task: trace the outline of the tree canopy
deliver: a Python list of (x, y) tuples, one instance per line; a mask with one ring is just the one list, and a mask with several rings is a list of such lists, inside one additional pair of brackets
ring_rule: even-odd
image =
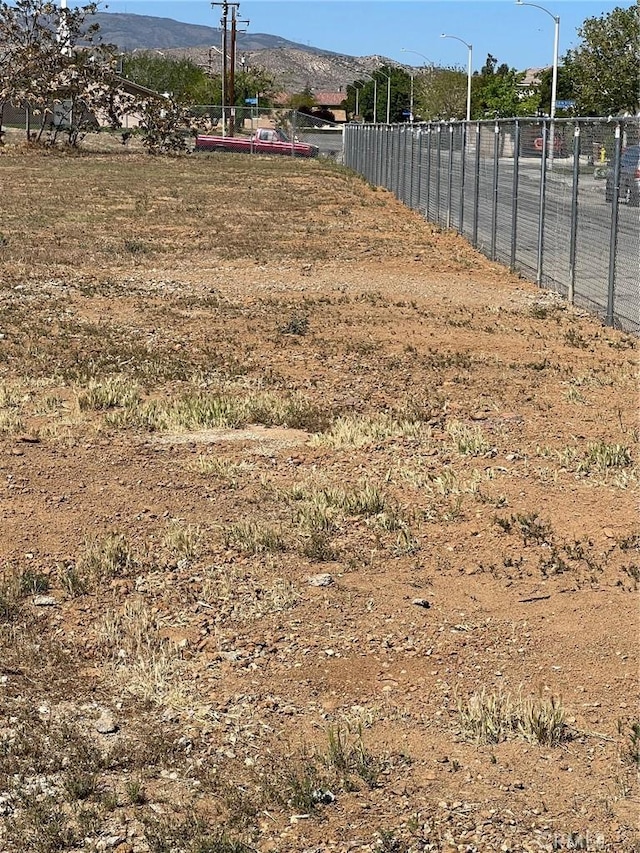
[(639, 104), (638, 46), (640, 37), (640, 12), (637, 4), (625, 9), (620, 7), (598, 17), (587, 18), (578, 30), (582, 42), (577, 48), (568, 51), (563, 63), (572, 81), (576, 102), (576, 113), (584, 115), (614, 115), (626, 112), (637, 113)]
[(49, 128), (55, 134), (63, 127), (72, 143), (94, 122), (96, 112), (105, 113), (115, 121), (113, 47), (99, 42), (97, 24), (91, 23), (91, 16), (98, 10), (95, 3), (71, 9), (61, 9), (54, 3), (43, 0), (16, 0), (11, 4), (0, 1), (0, 104), (8, 102), (28, 110), (27, 114), (37, 119), (39, 127), (36, 133), (38, 138)]
[[(222, 79), (220, 74), (210, 75), (200, 66), (188, 58), (166, 55), (159, 52), (149, 50), (126, 54), (122, 57), (122, 72), (124, 77), (140, 85), (161, 93), (168, 92), (177, 101), (184, 105), (191, 104), (207, 105), (212, 104), (222, 104)], [(236, 72), (234, 86), (236, 106), (243, 106), (246, 98), (254, 97), (259, 93), (261, 103), (266, 106), (271, 100), (273, 93), (273, 82), (271, 77), (259, 68)]]

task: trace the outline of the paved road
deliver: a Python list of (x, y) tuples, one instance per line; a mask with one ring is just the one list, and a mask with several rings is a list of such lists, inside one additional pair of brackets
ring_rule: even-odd
[[(432, 151), (430, 171), (424, 155), (421, 162), (402, 159), (404, 152), (401, 148), (374, 169), (371, 165), (367, 177), (388, 186), (406, 203), (421, 210), (431, 220), (461, 230), (469, 240), (473, 235), (474, 199), (473, 187), (475, 159), (470, 155), (466, 165), (463, 222), (460, 229), (460, 152), (453, 152), (451, 192), (448, 177), (448, 151), (440, 151), (440, 178), (438, 182), (436, 151)], [(593, 172), (581, 173), (579, 183), (575, 270), (575, 301), (605, 316), (607, 308), (612, 207), (605, 199), (605, 181), (594, 179)], [(572, 177), (570, 161), (555, 162), (553, 171), (547, 171), (542, 262), (543, 284), (566, 294), (570, 280), (570, 246)], [(490, 256), (493, 247), (496, 259), (509, 264), (511, 257), (513, 194), (513, 158), (498, 160), (497, 198), (494, 245), (493, 232), (494, 161), (490, 157), (481, 160), (479, 174), (477, 240), (479, 249)], [(640, 296), (638, 274), (640, 259), (640, 225), (638, 209), (620, 203), (618, 213), (614, 313), (620, 326), (630, 331), (640, 332)], [(540, 206), (541, 163), (539, 158), (522, 158), (519, 165), (517, 205), (515, 267), (528, 277), (535, 279), (538, 266), (538, 225)]]

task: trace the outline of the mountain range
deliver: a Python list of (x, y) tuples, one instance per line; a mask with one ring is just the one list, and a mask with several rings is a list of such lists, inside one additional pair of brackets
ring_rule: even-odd
[[(271, 74), (284, 92), (298, 92), (308, 87), (318, 91), (345, 91), (348, 84), (385, 64), (399, 64), (380, 56), (353, 57), (290, 41), (276, 35), (260, 33), (239, 33), (237, 39), (238, 62), (244, 61), (244, 67), (258, 66)], [(122, 13), (98, 12), (92, 20), (99, 24), (103, 42), (114, 44), (125, 52), (155, 50), (174, 56), (184, 56), (216, 73), (220, 73), (221, 59), (220, 52), (222, 32), (217, 28), (185, 23), (168, 18)]]

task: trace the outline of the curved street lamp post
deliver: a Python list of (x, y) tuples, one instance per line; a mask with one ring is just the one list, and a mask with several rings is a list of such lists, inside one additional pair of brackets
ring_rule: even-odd
[(554, 35), (553, 58), (552, 83), (550, 111), (550, 151), (549, 160), (552, 167), (554, 155), (554, 121), (556, 109), (557, 97), (558, 59), (560, 17), (555, 15), (548, 9), (535, 3), (523, 2), (523, 0), (516, 0), (516, 5), (521, 6), (528, 6), (539, 9), (544, 12), (552, 18), (554, 22)]
[(359, 89), (365, 85), (363, 82), (356, 80), (352, 85), (355, 91), (355, 116), (359, 116)]
[(374, 90), (373, 113), (373, 124), (377, 123), (377, 85), (378, 81), (373, 75), (368, 72), (360, 72), (364, 76), (369, 77), (369, 79), (373, 81), (374, 85)]
[(448, 38), (456, 40), (460, 42), (467, 47), (468, 51), (467, 85), (466, 122), (470, 122), (471, 116), (471, 90), (472, 68), (472, 44), (468, 43), (462, 39), (454, 35), (443, 34), (441, 34), (441, 38)]
[(375, 73), (379, 73), (387, 79), (387, 88), (386, 111), (386, 124), (389, 125), (390, 123), (390, 107), (391, 85), (391, 75), (386, 73), (380, 69), (377, 69)]
[[(410, 93), (410, 123), (413, 123), (414, 119), (414, 76), (413, 69), (410, 75), (411, 84)], [(412, 53), (421, 57), (425, 60), (425, 68), (427, 64), (431, 66), (435, 64), (423, 54), (419, 52), (401, 47), (401, 52), (407, 52)]]

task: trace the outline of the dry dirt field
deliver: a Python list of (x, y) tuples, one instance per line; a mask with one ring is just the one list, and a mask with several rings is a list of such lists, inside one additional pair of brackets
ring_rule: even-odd
[(166, 160), (126, 151), (73, 156), (8, 147), (0, 150), (2, 205), (0, 229), (0, 851), (141, 853), (391, 853), (585, 850), (638, 851), (640, 720), (638, 709), (638, 590), (639, 581), (637, 340), (608, 328), (505, 271), (334, 163), (201, 155)]

